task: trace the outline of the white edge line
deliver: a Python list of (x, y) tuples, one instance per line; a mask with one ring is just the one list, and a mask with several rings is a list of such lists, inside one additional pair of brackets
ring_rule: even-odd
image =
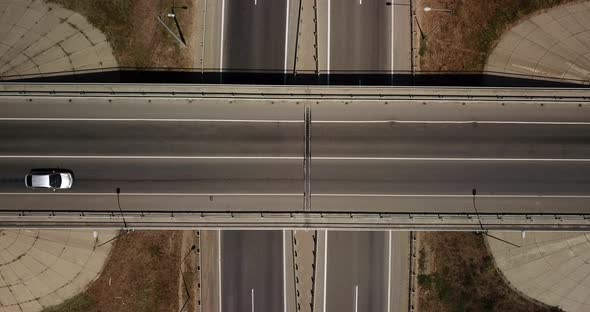
[[(301, 160), (305, 158), (301, 156), (173, 156), (153, 155), (155, 156), (133, 155), (0, 155), (0, 159), (40, 159), (44, 158), (51, 159), (170, 159), (189, 160), (193, 159), (198, 160)], [(320, 157), (312, 157), (312, 160), (345, 161), (442, 161), (451, 162), (455, 161), (476, 162), (590, 162), (590, 158), (573, 158), (569, 159), (559, 158), (475, 158), (453, 157), (352, 157)]]
[(220, 64), (219, 71), (222, 72), (223, 70), (223, 62), (224, 34), (224, 29), (225, 9), (225, 0), (222, 0), (222, 4), (221, 21), (221, 29), (220, 48)]
[(283, 298), (284, 312), (287, 312), (287, 283), (286, 278), (287, 280), (286, 265), (286, 231), (287, 230), (283, 229), (283, 278)]
[(102, 121), (113, 122), (215, 122), (238, 123), (303, 123), (303, 120), (267, 120), (245, 119), (206, 119), (184, 118), (45, 118), (41, 117), (41, 118), (16, 117), (12, 118), (4, 117), (6, 118), (0, 118), (0, 121), (91, 121), (98, 122)]
[(33, 158), (66, 159), (206, 159), (213, 160), (217, 159), (224, 160), (237, 160), (239, 159), (246, 160), (301, 160), (305, 158), (301, 156), (227, 156), (165, 156), (159, 155), (149, 156), (137, 155), (139, 156), (127, 155), (0, 155), (0, 159), (21, 158), (29, 159)]
[[(238, 123), (304, 123), (304, 120), (281, 119), (270, 119), (266, 120), (262, 119), (218, 119), (196, 118), (79, 118), (75, 117), (71, 118), (51, 117), (0, 117), (0, 121), (87, 121), (132, 122), (215, 122)], [(543, 125), (590, 125), (590, 121), (511, 121), (489, 120), (396, 120), (312, 120), (312, 123), (316, 123), (369, 124), (385, 124), (389, 123), (412, 124), (520, 124)]]
[(391, 74), (393, 77), (394, 73), (394, 21), (395, 11), (394, 9), (395, 5), (392, 0), (391, 9), (391, 16), (392, 14), (391, 21)]
[[(317, 197), (352, 197), (369, 198), (373, 197), (396, 198), (472, 198), (472, 194), (359, 194), (345, 193), (339, 194), (335, 193), (331, 194), (326, 193), (322, 194), (316, 194), (311, 195)], [(287, 193), (283, 194), (277, 193), (190, 193), (122, 193), (119, 195), (124, 196), (216, 196), (220, 197), (225, 196), (231, 197), (248, 196), (254, 197), (257, 196), (280, 197), (299, 197), (304, 193)], [(513, 195), (505, 194), (478, 194), (477, 198), (529, 198), (533, 199), (552, 198), (560, 198), (583, 199), (590, 198), (590, 195), (560, 195), (546, 194), (542, 195), (538, 194), (517, 194)], [(0, 195), (17, 195), (40, 196), (113, 196), (114, 192), (94, 193), (55, 192), (0, 192)]]
[(327, 253), (328, 235), (328, 231), (327, 229), (323, 231), (325, 232), (324, 237), (325, 241), (324, 246), (324, 263), (323, 268), (324, 272), (323, 295), (323, 311), (321, 312), (327, 312), (326, 308), (327, 308), (326, 294), (327, 284), (327, 268), (328, 270), (327, 261)]
[[(430, 198), (472, 198), (474, 195), (454, 194), (315, 194), (312, 196), (325, 197), (397, 197), (404, 198), (412, 197), (419, 198), (423, 197)], [(500, 194), (497, 195), (493, 194), (485, 194), (479, 195), (478, 193), (477, 197), (480, 198), (590, 198), (590, 195), (553, 195), (549, 194), (545, 195), (525, 194), (514, 194), (516, 195)]]
[(222, 274), (221, 257), (221, 230), (218, 230), (218, 274), (219, 278), (218, 289), (218, 296), (219, 300), (218, 302), (219, 312), (222, 312), (222, 302), (221, 298), (222, 294), (222, 284), (221, 286), (222, 281), (221, 274)]
[(388, 232), (388, 268), (387, 273), (388, 271), (387, 288), (387, 308), (386, 312), (391, 312), (391, 276), (392, 256), (392, 250), (391, 246), (392, 242), (392, 232), (390, 229)]
[(331, 28), (331, 16), (330, 12), (331, 6), (331, 0), (328, 0), (327, 3), (328, 8), (327, 11), (328, 11), (327, 18), (327, 62), (326, 69), (328, 76), (330, 72), (330, 52), (331, 46), (330, 42), (331, 38), (331, 32), (330, 34)]
[(254, 290), (252, 287), (251, 292), (251, 311), (254, 312), (255, 310), (254, 294)]
[(288, 60), (288, 53), (289, 29), (289, 11), (290, 1), (288, 0), (286, 2), (286, 16), (285, 35), (285, 41), (284, 60), (284, 74), (288, 73), (287, 72)]

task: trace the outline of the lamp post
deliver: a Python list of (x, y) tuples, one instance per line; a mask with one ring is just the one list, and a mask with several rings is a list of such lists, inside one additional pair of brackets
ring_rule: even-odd
[[(449, 9), (436, 8), (428, 7), (428, 6), (423, 8), (423, 11), (427, 13), (430, 12), (441, 12), (448, 13), (452, 15), (453, 14), (453, 10)], [(432, 29), (432, 30), (425, 34), (423, 32), (419, 24), (418, 25), (421, 35), (422, 39), (425, 40), (428, 36), (439, 28), (444, 23), (440, 22)], [(444, 24), (448, 23), (448, 21)]]
[(426, 12), (434, 11), (438, 11), (451, 13), (454, 12), (450, 9), (430, 8), (432, 7), (424, 7), (423, 11), (424, 10)]
[(175, 24), (178, 31), (178, 36), (175, 34), (173, 30), (168, 27), (161, 17), (161, 14), (157, 16), (157, 18), (164, 28), (175, 38), (182, 46), (186, 46), (186, 42), (182, 32), (176, 16), (175, 9), (188, 9), (188, 6), (175, 6), (173, 1), (173, 3), (169, 13), (166, 14), (167, 17), (174, 19)]
[[(97, 247), (100, 247), (110, 242), (115, 240), (120, 237), (134, 230), (130, 229), (129, 229), (124, 215), (120, 204), (120, 192), (121, 192), (120, 188), (116, 188), (116, 191), (117, 205), (124, 224), (124, 229), (123, 227), (124, 232), (122, 232), (118, 235), (98, 245)], [(94, 236), (97, 237), (97, 236), (98, 235)]]
[[(477, 191), (474, 187), (474, 189), (472, 189), (472, 202), (475, 213), (479, 223), (480, 228), (481, 228), (481, 233), (486, 236), (497, 240), (515, 247), (521, 247), (518, 245), (503, 239), (495, 236), (491, 234), (489, 234), (488, 229), (484, 228), (483, 224), (476, 206), (476, 199)], [(479, 233), (480, 231), (476, 231)]]

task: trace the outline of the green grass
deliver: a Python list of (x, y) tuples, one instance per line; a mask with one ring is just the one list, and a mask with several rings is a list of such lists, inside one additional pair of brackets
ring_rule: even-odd
[(78, 295), (69, 299), (58, 305), (49, 307), (42, 310), (42, 312), (85, 312), (96, 307), (97, 302), (85, 293), (82, 293)]
[(421, 37), (420, 40), (419, 56), (421, 57), (425, 57), (424, 56), (427, 52), (428, 51), (427, 42), (425, 38)]

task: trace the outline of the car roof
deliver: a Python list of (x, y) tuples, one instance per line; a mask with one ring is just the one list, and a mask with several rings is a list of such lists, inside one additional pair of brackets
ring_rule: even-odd
[(40, 187), (38, 186), (46, 187), (50, 187), (50, 180), (49, 178), (50, 174), (32, 174), (32, 181), (31, 185), (34, 187)]

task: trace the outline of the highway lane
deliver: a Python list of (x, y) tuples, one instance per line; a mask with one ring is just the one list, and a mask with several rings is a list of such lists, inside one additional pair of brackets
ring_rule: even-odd
[[(89, 156), (154, 156), (295, 157), (304, 157), (304, 121), (282, 122), (239, 122), (159, 120), (148, 121), (86, 120), (14, 120), (0, 122), (0, 155), (27, 155), (46, 156), (50, 155)], [(311, 130), (312, 157), (378, 157), (527, 158), (564, 159), (590, 158), (590, 125), (536, 124), (416, 123), (385, 122), (379, 123), (339, 123), (313, 122)]]
[[(295, 211), (302, 209), (303, 185), (303, 122), (236, 122), (204, 121), (22, 120), (0, 121), (0, 209), (116, 210), (113, 200), (116, 188), (120, 188), (122, 205), (124, 210)], [(312, 206), (315, 211), (450, 212), (473, 212), (471, 190), (477, 188), (479, 212), (553, 212), (586, 212), (590, 169), (589, 151), (590, 126), (583, 124), (485, 124), (463, 123), (343, 123), (317, 122), (312, 124)], [(24, 190), (23, 177), (30, 168), (66, 167), (76, 173), (76, 181), (73, 190), (51, 193)]]
[[(0, 209), (67, 210), (117, 210), (115, 194), (116, 187), (121, 189), (121, 205), (124, 210), (142, 211), (157, 210), (164, 211), (225, 210), (299, 210), (302, 206), (302, 182), (303, 170), (300, 161), (289, 160), (197, 159), (107, 159), (96, 158), (87, 159), (33, 158), (29, 159), (0, 159)], [(75, 173), (75, 182), (71, 190), (52, 192), (24, 189), (24, 175), (32, 168), (54, 168), (56, 167), (67, 168)]]
[(290, 72), (294, 71), (295, 51), (295, 43), (299, 4), (299, 0), (220, 0), (222, 4), (222, 15), (220, 19), (222, 33), (221, 48), (222, 60), (222, 69), (232, 71), (279, 72)]
[(325, 73), (390, 73), (411, 70), (411, 49), (410, 45), (411, 27), (409, 1), (403, 0), (394, 1), (393, 5), (386, 5), (386, 1), (368, 0), (334, 1), (329, 0), (319, 3), (319, 16), (318, 21), (320, 56), (320, 70)]
[(54, 121), (0, 121), (0, 154), (39, 155), (111, 155), (206, 156), (254, 156), (258, 155), (277, 156), (295, 156), (303, 154), (303, 123), (278, 123), (179, 121)]
[[(325, 294), (325, 307), (324, 312), (332, 312), (341, 311), (345, 312), (368, 311), (379, 311), (388, 312), (388, 298), (387, 294), (389, 290), (388, 275), (390, 263), (388, 261), (389, 247), (386, 232), (351, 232), (329, 231), (327, 235), (327, 256), (326, 261), (327, 272), (324, 278)], [(398, 279), (408, 278), (404, 276)]]
[[(80, 159), (30, 158), (26, 159), (0, 158), (0, 165), (0, 205), (0, 209), (116, 210), (114, 196), (116, 188), (121, 188), (122, 206), (125, 210), (147, 211), (152, 210), (257, 211), (298, 211), (302, 210), (303, 184), (303, 167), (301, 159), (105, 159), (98, 158)], [(477, 201), (480, 212), (579, 212), (588, 210), (587, 202), (590, 197), (590, 167), (587, 162), (537, 161), (510, 160), (506, 161), (418, 160), (397, 159), (375, 160), (335, 159), (314, 159), (312, 163), (312, 207), (314, 211), (445, 212), (473, 213), (471, 190), (477, 189)], [(55, 192), (32, 191), (24, 188), (23, 175), (32, 168), (59, 167), (71, 169), (76, 175), (76, 182), (71, 190)]]
[(221, 255), (220, 264), (221, 278), (220, 282), (221, 286), (221, 311), (251, 311), (270, 312), (285, 311), (285, 288), (284, 271), (285, 249), (283, 237), (283, 231), (221, 231)]

